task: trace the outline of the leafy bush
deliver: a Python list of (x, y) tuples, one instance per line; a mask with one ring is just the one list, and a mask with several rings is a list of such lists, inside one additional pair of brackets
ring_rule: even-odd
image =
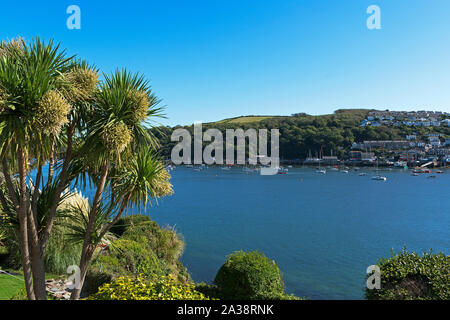
[(240, 251), (229, 256), (224, 264), (219, 270), (214, 281), (218, 288), (221, 298), (226, 299), (248, 299), (252, 300), (273, 299), (282, 299), (287, 297), (284, 291), (284, 285), (281, 273), (276, 263), (257, 251), (247, 253)]
[(154, 251), (160, 260), (161, 259), (167, 262), (174, 263), (181, 255), (184, 249), (184, 243), (177, 233), (173, 230), (165, 229), (161, 228), (157, 223), (153, 221), (147, 216), (134, 215), (123, 219), (122, 223), (128, 223), (128, 227), (123, 231), (122, 238), (136, 241), (142, 243), (144, 243)]
[(124, 239), (118, 239), (109, 246), (109, 254), (101, 256), (97, 259), (96, 263), (103, 271), (116, 276), (121, 275), (128, 275), (145, 274), (149, 275), (156, 274), (162, 274), (162, 269), (160, 261), (154, 252), (143, 244), (132, 240)]
[(121, 218), (120, 220), (111, 227), (110, 232), (117, 236), (117, 237), (121, 237), (126, 230), (127, 230), (134, 225), (139, 225), (142, 223), (146, 223), (150, 221), (151, 221), (150, 217), (146, 215), (136, 214), (138, 215), (133, 215)]
[(220, 295), (219, 288), (215, 285), (208, 284), (203, 282), (199, 283), (198, 282), (195, 286), (195, 289), (199, 292), (203, 293), (204, 295), (209, 297), (214, 298), (220, 299)]
[(126, 276), (127, 277), (120, 277), (111, 283), (105, 284), (99, 288), (99, 292), (87, 298), (90, 300), (210, 300), (206, 296), (195, 290), (194, 284), (188, 283), (181, 283), (171, 276), (154, 277), (150, 279), (141, 275), (134, 278)]
[(143, 276), (161, 275), (165, 274), (163, 266), (161, 262), (153, 252), (142, 244), (135, 241), (124, 239), (118, 239), (109, 246), (109, 251), (104, 255), (99, 255), (95, 261), (91, 265), (88, 271), (83, 288), (83, 295), (88, 295), (97, 292), (100, 286), (121, 276), (133, 276), (139, 274), (143, 274)]
[(166, 229), (162, 228), (155, 222), (151, 220), (149, 216), (141, 215), (133, 215), (121, 219), (114, 225), (111, 231), (122, 239), (131, 240), (144, 245), (146, 249), (155, 253), (159, 260), (164, 273), (177, 275), (181, 281), (186, 281), (190, 280), (190, 276), (183, 265), (178, 260), (184, 249), (184, 243), (180, 236), (172, 229)]
[(365, 290), (366, 299), (377, 300), (407, 300), (412, 299), (435, 300), (450, 300), (450, 257), (442, 253), (434, 254), (431, 251), (420, 256), (413, 252), (409, 252), (404, 248), (401, 253), (393, 256), (389, 259), (381, 258), (377, 265), (381, 268), (381, 289)]
[(96, 268), (90, 268), (87, 273), (85, 279), (81, 295), (82, 297), (86, 297), (93, 294), (97, 293), (99, 288), (100, 287), (105, 284), (111, 282), (113, 279), (111, 275), (111, 274), (102, 271)]
[(91, 265), (85, 284), (85, 293), (90, 294), (96, 292), (99, 286), (105, 283), (106, 280), (110, 281), (115, 279), (120, 276), (134, 276), (141, 274), (142, 276), (151, 277), (155, 275), (172, 275), (178, 278), (179, 281), (185, 282), (190, 280), (190, 276), (185, 268), (178, 259), (182, 252), (184, 247), (184, 243), (174, 231), (161, 228), (147, 216), (141, 215), (133, 215), (119, 220), (110, 231), (120, 239), (114, 241), (109, 245), (108, 250), (104, 255), (99, 255)]
[(61, 275), (66, 273), (67, 267), (71, 265), (78, 265), (80, 260), (82, 248), (82, 243), (73, 243), (67, 239), (65, 232), (61, 227), (57, 225), (54, 229), (54, 231), (50, 237), (46, 250), (45, 255), (45, 264), (47, 272)]

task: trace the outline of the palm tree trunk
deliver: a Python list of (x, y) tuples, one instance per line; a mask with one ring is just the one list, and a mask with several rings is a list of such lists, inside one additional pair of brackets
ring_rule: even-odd
[(89, 213), (89, 218), (84, 239), (81, 256), (79, 268), (80, 268), (80, 282), (77, 288), (74, 288), (71, 295), (71, 300), (79, 300), (81, 292), (87, 272), (90, 261), (95, 250), (96, 244), (93, 243), (92, 238), (92, 233), (94, 232), (94, 228), (97, 215), (97, 211), (100, 204), (105, 185), (108, 172), (108, 166), (109, 165), (105, 164), (102, 169), (100, 180), (97, 185), (97, 189), (94, 198), (92, 207)]
[(30, 300), (34, 300), (36, 299), (34, 291), (33, 286), (31, 271), (31, 262), (30, 258), (28, 242), (27, 219), (26, 213), (21, 211), (19, 214), (19, 237), (21, 249), (21, 257), (22, 267), (24, 275), (25, 286), (27, 294), (27, 298)]
[(35, 294), (36, 300), (46, 300), (45, 272), (44, 256), (42, 253), (38, 235), (36, 231), (36, 227), (35, 222), (32, 211), (28, 210), (27, 222), (28, 230), (28, 235), (31, 251), (31, 268), (33, 279), (33, 287)]
[(22, 270), (23, 268), (25, 286), (27, 294), (27, 298), (30, 300), (35, 300), (35, 294), (33, 288), (32, 278), (31, 271), (31, 263), (29, 251), (28, 238), (27, 217), (26, 213), (20, 205), (19, 200), (16, 195), (13, 183), (11, 177), (9, 169), (8, 163), (5, 157), (2, 160), (2, 170), (4, 175), (7, 188), (9, 196), (13, 204), (14, 209), (17, 214), (19, 222), (19, 238), (21, 250), (21, 254)]
[(41, 238), (41, 242), (42, 250), (44, 253), (47, 245), (54, 222), (57, 208), (60, 200), (62, 191), (66, 185), (68, 177), (68, 169), (69, 163), (72, 157), (72, 146), (75, 124), (73, 123), (67, 127), (67, 148), (62, 167), (61, 171), (59, 175), (59, 181), (57, 186), (55, 192), (52, 204), (45, 229), (42, 233)]
[(52, 184), (54, 171), (55, 157), (55, 142), (52, 134), (51, 139), (51, 148), (50, 155), (48, 172), (48, 176), (47, 185), (49, 186)]
[[(42, 165), (39, 159), (38, 170), (34, 184), (34, 188), (32, 196), (31, 205), (29, 200), (30, 198), (28, 188), (25, 188), (26, 201), (25, 202), (25, 207), (27, 211), (27, 221), (29, 245), (31, 249), (31, 267), (33, 279), (33, 287), (36, 299), (39, 300), (46, 300), (45, 271), (44, 257), (40, 243), (38, 231), (39, 229), (39, 223), (37, 219), (37, 201), (42, 173)], [(25, 166), (27, 159), (23, 153), (19, 153), (19, 175), (21, 179), (21, 183), (23, 183), (22, 178), (22, 174), (27, 171)], [(25, 185), (26, 183), (26, 175), (25, 177)]]
[[(22, 147), (19, 147), (17, 156), (19, 173), (19, 205), (18, 212), (20, 227), (20, 234), (22, 257), (22, 265), (25, 279), (26, 287), (30, 286), (30, 288), (26, 288), (28, 297), (34, 299), (32, 300), (41, 298), (41, 293), (34, 278), (32, 283), (31, 281), (34, 269), (38, 266), (33, 264), (33, 254), (35, 247), (34, 241), (36, 240), (35, 235), (37, 236), (37, 230), (35, 229), (34, 220), (29, 213), (30, 206), (29, 199), (28, 190), (26, 182), (26, 175), (27, 157)], [(30, 247), (31, 249), (31, 262), (30, 259)], [(29, 242), (30, 238), (29, 237), (31, 234), (31, 243)], [(33, 288), (33, 294), (30, 293)], [(31, 289), (31, 283), (33, 286)], [(44, 285), (45, 287), (45, 280)]]

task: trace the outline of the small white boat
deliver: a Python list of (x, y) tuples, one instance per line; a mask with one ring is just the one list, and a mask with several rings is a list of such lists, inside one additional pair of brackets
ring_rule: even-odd
[(362, 172), (358, 174), (360, 175), (358, 176), (364, 176), (368, 175), (364, 172)]
[(325, 174), (326, 174), (326, 170), (322, 169), (318, 169), (317, 168), (316, 173)]
[(407, 166), (407, 161), (398, 161), (394, 163), (395, 168), (396, 167), (400, 167), (405, 168), (403, 167)]
[(350, 172), (347, 170), (341, 170), (341, 173), (345, 173), (347, 174)]
[(377, 159), (377, 163), (376, 167), (377, 175), (373, 176), (372, 179), (372, 180), (381, 181), (386, 181), (387, 179), (387, 178), (378, 174), (378, 157)]
[(230, 167), (221, 167), (221, 170), (224, 170), (229, 171), (230, 169)]

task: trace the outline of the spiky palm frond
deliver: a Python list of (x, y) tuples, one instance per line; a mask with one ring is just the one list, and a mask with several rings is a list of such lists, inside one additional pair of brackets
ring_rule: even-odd
[(112, 193), (116, 196), (116, 201), (127, 202), (128, 205), (140, 207), (141, 205), (145, 206), (158, 198), (169, 195), (173, 193), (172, 185), (170, 183), (170, 177), (158, 155), (148, 146), (140, 148), (138, 152), (133, 154), (127, 162), (126, 169), (119, 168), (117, 172), (113, 173), (113, 177), (110, 183), (112, 189)]
[[(67, 231), (66, 235), (69, 241), (73, 243), (82, 243), (85, 237), (87, 230), (91, 208), (87, 202), (87, 204), (79, 203), (75, 203), (65, 209), (65, 215), (68, 219), (68, 221), (65, 225)], [(103, 241), (109, 241), (113, 235), (108, 234), (102, 239), (100, 239), (100, 234), (105, 225), (111, 220), (111, 214), (113, 214), (111, 207), (102, 203), (97, 210), (97, 212), (92, 235), (92, 243), (100, 243)]]
[(150, 117), (152, 118), (161, 116), (161, 108), (155, 106), (160, 102), (153, 94), (148, 83), (143, 76), (137, 73), (133, 74), (125, 70), (121, 71), (117, 70), (110, 75), (104, 75), (104, 80), (101, 84), (97, 92), (93, 106), (92, 114), (87, 127), (87, 135), (85, 143), (85, 149), (86, 153), (92, 155), (92, 162), (96, 162), (100, 167), (107, 163), (118, 163), (135, 148), (135, 146), (142, 143), (156, 145), (156, 140), (150, 135), (144, 126), (145, 121)]
[[(42, 105), (44, 97), (52, 90), (57, 91), (61, 86), (60, 76), (69, 70), (69, 63), (72, 58), (66, 56), (65, 51), (59, 49), (59, 44), (55, 44), (52, 40), (47, 43), (38, 38), (27, 44), (24, 43), (20, 50), (9, 51), (0, 58), (0, 86), (3, 98), (1, 103), (0, 122), (0, 146), (3, 157), (9, 148), (14, 154), (17, 145), (45, 146), (39, 151), (34, 149), (33, 153), (41, 157), (47, 157), (49, 134), (45, 132), (45, 123), (40, 128), (36, 128), (36, 122), (43, 111), (36, 107)], [(65, 122), (58, 113), (58, 123), (54, 129), (58, 130)], [(51, 111), (47, 117), (55, 115)], [(54, 102), (50, 106), (55, 107)], [(46, 107), (50, 105), (43, 103)], [(65, 104), (63, 109), (67, 109)]]
[[(54, 199), (54, 194), (58, 184), (58, 180), (54, 180), (51, 184), (47, 184), (39, 191), (37, 201), (37, 216), (39, 225), (41, 230), (47, 225), (48, 217), (49, 217), (50, 209), (53, 203)], [(66, 198), (70, 196), (70, 192), (66, 192), (61, 195), (58, 205), (58, 209), (56, 213), (56, 219), (59, 219), (65, 213), (60, 206), (66, 199)]]

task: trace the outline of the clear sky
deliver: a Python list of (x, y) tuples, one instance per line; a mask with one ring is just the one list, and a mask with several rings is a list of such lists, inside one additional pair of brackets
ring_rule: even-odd
[[(385, 1), (347, 0), (338, 1), (330, 0), (228, 0), (66, 1), (22, 1), (2, 1), (0, 9), (0, 39), (6, 39), (20, 35), (28, 40), (38, 36), (59, 41), (68, 51), (96, 64), (103, 72), (109, 72), (118, 66), (141, 72), (149, 79), (155, 92), (163, 101), (168, 119), (161, 122), (168, 125), (187, 124), (197, 121), (207, 122), (242, 115), (288, 115), (299, 112), (314, 114), (330, 113), (339, 108), (373, 108), (397, 110), (440, 110), (450, 112), (450, 0), (389, 0)], [(381, 30), (368, 30), (366, 26), (367, 6), (377, 4), (381, 10)], [(66, 27), (67, 7), (73, 4), (81, 8), (81, 30), (70, 30)]]

